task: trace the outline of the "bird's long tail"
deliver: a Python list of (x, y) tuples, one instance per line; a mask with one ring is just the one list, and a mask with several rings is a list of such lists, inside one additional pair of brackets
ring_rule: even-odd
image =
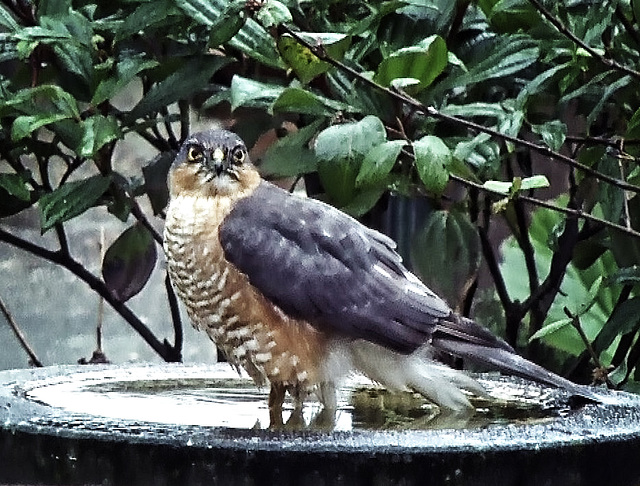
[(453, 340), (443, 339), (437, 341), (437, 347), (454, 355), (471, 361), (477, 364), (487, 365), (492, 368), (506, 373), (564, 389), (573, 394), (600, 403), (616, 403), (615, 398), (596, 388), (584, 385), (580, 385), (551, 372), (517, 354), (507, 347), (490, 347), (468, 342)]

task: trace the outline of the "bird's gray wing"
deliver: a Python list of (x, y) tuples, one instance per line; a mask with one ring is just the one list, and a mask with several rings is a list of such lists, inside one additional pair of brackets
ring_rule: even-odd
[(269, 183), (263, 182), (252, 195), (239, 201), (221, 225), (219, 236), (226, 258), (249, 278), (250, 283), (287, 314), (306, 321), (321, 331), (367, 340), (404, 353), (411, 352), (428, 341), (446, 339), (448, 351), (455, 351), (455, 342), (510, 349), (508, 345), (471, 321), (457, 318), (446, 304), (406, 270), (392, 240), (368, 228), (336, 209), (318, 201), (295, 196)]

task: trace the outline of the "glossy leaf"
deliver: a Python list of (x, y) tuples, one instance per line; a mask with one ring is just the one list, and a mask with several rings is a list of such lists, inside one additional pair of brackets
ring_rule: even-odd
[(273, 112), (289, 112), (313, 115), (330, 116), (339, 111), (347, 111), (350, 106), (318, 95), (309, 91), (299, 88), (290, 87), (283, 90), (272, 104), (270, 108)]
[(209, 56), (189, 60), (173, 73), (151, 88), (144, 98), (129, 112), (129, 119), (136, 119), (159, 110), (170, 104), (182, 99), (188, 99), (197, 92), (203, 90), (208, 84), (212, 75), (230, 62), (230, 59), (219, 56)]
[(431, 212), (425, 221), (424, 226), (413, 239), (411, 247), (411, 263), (424, 282), (439, 295), (443, 296), (453, 307), (457, 306), (477, 272), (480, 264), (480, 243), (476, 229), (465, 213), (456, 210), (448, 211), (439, 210)]
[(157, 254), (155, 243), (149, 231), (140, 223), (136, 224), (124, 231), (108, 249), (105, 254), (102, 264), (102, 273), (106, 286), (118, 301), (125, 302), (142, 290), (150, 277), (156, 262)]
[(393, 53), (382, 61), (373, 80), (384, 86), (390, 86), (394, 80), (416, 80), (418, 84), (411, 82), (402, 85), (414, 94), (427, 87), (444, 71), (448, 61), (446, 42), (440, 36), (431, 36), (426, 39), (416, 46), (403, 48)]
[[(300, 81), (304, 84), (306, 84), (319, 75), (328, 71), (332, 66), (328, 63), (321, 60), (309, 49), (301, 44), (290, 35), (283, 35), (278, 39), (277, 46), (282, 58), (289, 67), (293, 70)], [(351, 41), (350, 37), (342, 34), (312, 33), (298, 33), (301, 37), (311, 44), (322, 46), (328, 55), (337, 60), (341, 60), (349, 46)]]
[(28, 136), (33, 132), (46, 125), (60, 121), (69, 117), (66, 113), (52, 113), (54, 114), (45, 113), (43, 114), (18, 116), (13, 122), (11, 130), (11, 136), (12, 140), (17, 141)]
[(557, 321), (552, 322), (547, 324), (536, 332), (529, 338), (529, 342), (546, 337), (572, 326), (572, 318), (564, 318)]
[(41, 216), (41, 231), (44, 233), (58, 223), (62, 223), (83, 213), (90, 208), (96, 205), (111, 183), (111, 177), (97, 175), (80, 181), (68, 182), (58, 188), (52, 192), (44, 195), (40, 198), (38, 204), (40, 208)]
[(416, 168), (419, 176), (428, 191), (438, 195), (444, 191), (449, 179), (448, 167), (451, 163), (452, 159), (451, 153), (449, 149), (440, 138), (429, 135), (412, 143), (415, 159)]
[(545, 175), (537, 175), (526, 178), (515, 178), (513, 182), (495, 181), (494, 180), (486, 181), (483, 185), (484, 188), (492, 192), (508, 195), (512, 195), (521, 191), (549, 187), (550, 185), (549, 181)]
[(100, 81), (94, 92), (91, 103), (97, 105), (121, 92), (139, 73), (145, 70), (153, 68), (159, 65), (157, 61), (144, 58), (145, 57), (125, 57), (118, 61), (116, 65), (113, 73), (108, 73), (106, 78)]
[(116, 118), (112, 116), (93, 115), (82, 122), (82, 136), (80, 144), (76, 150), (78, 154), (84, 157), (92, 157), (105, 145), (118, 139), (122, 138), (122, 134)]
[(7, 217), (16, 214), (32, 205), (31, 198), (31, 193), (25, 182), (25, 177), (14, 173), (0, 173), (0, 217)]
[(270, 108), (283, 92), (287, 88), (274, 84), (266, 83), (242, 77), (238, 75), (234, 75), (232, 79), (230, 91), (230, 97), (231, 109), (234, 110), (241, 106), (255, 108)]
[(401, 140), (395, 140), (393, 141), (388, 141), (374, 147), (366, 154), (356, 180), (356, 187), (371, 185), (375, 185), (383, 182), (393, 167), (402, 149), (407, 143)]
[(279, 1), (275, 0), (266, 0), (261, 5), (255, 16), (255, 20), (262, 26), (266, 28), (270, 28), (283, 23), (287, 23), (293, 20), (291, 13), (285, 5)]
[(602, 330), (593, 342), (594, 349), (599, 353), (607, 349), (619, 335), (623, 335), (636, 330), (640, 321), (640, 297), (635, 296), (625, 301), (615, 308)]
[(355, 194), (355, 182), (363, 160), (366, 154), (375, 146), (384, 142), (386, 138), (386, 132), (384, 126), (379, 118), (372, 116), (367, 116), (358, 122), (335, 125), (323, 130), (317, 137), (315, 145), (315, 153), (319, 161), (318, 166), (318, 173), (325, 189), (330, 198), (339, 206), (344, 206), (350, 202)]
[[(556, 299), (549, 310), (545, 326), (566, 319), (564, 308), (579, 310), (586, 304), (594, 302), (585, 314), (580, 316), (581, 326), (589, 339), (593, 340), (602, 329), (614, 307), (618, 292), (616, 287), (599, 286), (595, 300), (590, 292), (598, 278), (613, 273), (617, 267), (611, 253), (607, 252), (587, 269), (578, 271), (573, 264), (569, 264), (560, 288), (561, 298)], [(538, 209), (533, 213), (529, 227), (529, 233), (533, 248), (537, 271), (541, 281), (548, 275), (554, 253), (550, 246), (549, 239), (554, 230), (562, 220), (562, 216), (555, 212), (545, 209)], [(501, 247), (502, 259), (500, 269), (511, 299), (524, 300), (530, 293), (528, 278), (525, 272), (526, 266), (521, 248), (514, 238), (510, 236)], [(551, 333), (539, 336), (544, 342), (573, 355), (579, 355), (585, 350), (584, 343), (575, 329), (571, 326), (559, 326)], [(563, 201), (555, 201), (557, 205)]]
[(129, 38), (133, 35), (145, 30), (152, 26), (161, 22), (169, 16), (175, 14), (178, 10), (178, 6), (183, 2), (176, 2), (173, 0), (154, 0), (153, 2), (145, 3), (141, 3), (134, 11), (130, 13), (118, 27), (116, 31), (115, 41), (118, 41)]
[(541, 135), (543, 142), (551, 149), (558, 152), (564, 143), (567, 133), (567, 125), (557, 120), (553, 120), (540, 125), (532, 125), (531, 128), (534, 133)]
[(6, 193), (23, 201), (30, 201), (30, 192), (23, 177), (19, 174), (5, 173), (0, 173), (0, 188), (4, 189)]
[(216, 1), (192, 0), (187, 0), (183, 2), (176, 2), (179, 7), (195, 20), (207, 26), (210, 32), (209, 45), (213, 47), (226, 43), (230, 40), (238, 33), (245, 23), (246, 17), (244, 12), (245, 2), (237, 1), (224, 2)]
[(263, 175), (278, 177), (291, 177), (316, 171), (318, 162), (314, 151), (309, 146), (309, 142), (315, 134), (324, 121), (320, 119), (307, 126), (302, 128), (279, 139), (268, 148), (260, 164), (259, 169)]
[(215, 46), (221, 43), (226, 43), (267, 66), (279, 68), (283, 67), (270, 35), (260, 24), (251, 18), (246, 18), (243, 11), (247, 3), (242, 0), (235, 0), (231, 2), (224, 0), (183, 0), (176, 4), (195, 20), (209, 28), (211, 33), (209, 41), (211, 46)]
[(13, 15), (10, 11), (6, 5), (0, 5), (0, 26), (1, 26), (12, 32), (18, 31), (20, 26), (16, 21)]

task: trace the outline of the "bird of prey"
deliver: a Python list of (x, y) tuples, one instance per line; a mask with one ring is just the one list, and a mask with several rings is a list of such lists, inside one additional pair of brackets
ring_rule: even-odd
[(170, 202), (167, 210), (164, 243), (170, 277), (195, 327), (206, 332), (236, 368), (244, 368), (258, 385), (270, 384), (269, 409), (280, 407), (287, 391), (298, 408), (307, 395), (315, 392), (326, 409), (336, 409), (335, 389), (342, 377), (356, 371), (392, 390), (415, 390), (444, 409), (459, 411), (471, 408), (467, 392), (484, 396), (483, 387), (463, 371), (453, 369), (435, 360), (443, 352), (511, 374), (567, 389), (570, 393), (597, 400), (600, 396), (591, 388), (571, 382), (517, 355), (512, 347), (480, 325), (453, 312), (448, 305), (405, 268), (392, 240), (327, 204), (290, 193), (262, 179), (250, 161), (245, 143), (234, 133), (219, 129), (192, 134), (182, 145), (169, 173)]

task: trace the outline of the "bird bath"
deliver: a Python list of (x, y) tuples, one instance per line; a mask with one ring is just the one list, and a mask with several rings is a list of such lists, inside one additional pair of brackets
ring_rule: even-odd
[(301, 418), (293, 415), (289, 404), (282, 415), (286, 424), (277, 430), (270, 429), (266, 390), (257, 390), (247, 378), (238, 376), (226, 363), (212, 366), (169, 365), (131, 366), (74, 366), (0, 372), (0, 483), (203, 484), (396, 484), (443, 484), (468, 485), (610, 484), (636, 486), (640, 483), (640, 397), (620, 392), (617, 405), (588, 404), (571, 410), (562, 391), (520, 380), (491, 374), (478, 377), (496, 400), (475, 402), (477, 413), (467, 418), (443, 415), (415, 394), (392, 395), (356, 379), (345, 387), (335, 420), (329, 420), (315, 401), (306, 404)]

